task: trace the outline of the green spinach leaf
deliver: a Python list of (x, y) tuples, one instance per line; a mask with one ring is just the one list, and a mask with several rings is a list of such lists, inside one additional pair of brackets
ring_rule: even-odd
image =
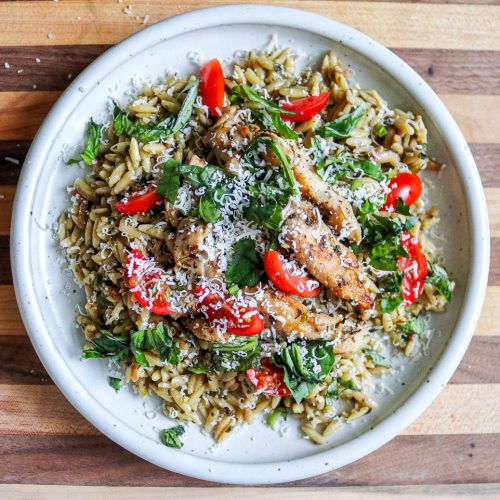
[(448, 303), (451, 300), (453, 292), (453, 284), (449, 279), (445, 271), (440, 267), (436, 265), (429, 262), (429, 277), (424, 281), (433, 286), (445, 299)]
[(119, 336), (115, 336), (110, 332), (106, 330), (101, 330), (99, 337), (94, 337), (93, 339), (89, 339), (89, 343), (93, 345), (91, 349), (85, 349), (82, 353), (82, 359), (113, 357), (117, 362), (125, 359), (129, 354), (129, 340), (127, 337)]
[(177, 345), (165, 329), (164, 325), (161, 322), (156, 328), (141, 330), (131, 333), (131, 349), (138, 363), (142, 366), (149, 366), (143, 351), (152, 351), (158, 349), (161, 360), (176, 365), (179, 360), (179, 355), (180, 351)]
[(108, 378), (108, 382), (109, 386), (113, 388), (115, 391), (119, 391), (121, 388), (121, 379), (119, 378), (109, 376)]
[[(91, 165), (95, 159), (99, 156), (102, 139), (102, 131), (103, 125), (95, 123), (91, 117), (87, 125), (86, 132), (86, 138), (87, 142), (84, 150), (80, 156), (81, 158), (86, 164)], [(81, 159), (71, 159), (66, 163), (71, 164), (78, 163)]]
[(422, 319), (417, 317), (414, 317), (404, 324), (402, 325), (401, 329), (405, 335), (412, 334), (419, 335), (423, 334), (424, 330), (425, 330), (424, 323)]
[(372, 349), (366, 348), (368, 349), (364, 349), (364, 351), (365, 355), (369, 357), (371, 359), (375, 366), (380, 366), (386, 368), (390, 368), (391, 366), (390, 362), (382, 355), (376, 351)]
[(255, 241), (248, 239), (243, 239), (233, 245), (233, 256), (225, 274), (227, 282), (244, 286), (256, 286), (263, 271), (262, 257), (257, 253)]
[(365, 114), (368, 107), (367, 103), (363, 103), (351, 113), (345, 114), (338, 118), (316, 129), (316, 133), (325, 138), (333, 137), (341, 139), (345, 139), (349, 137), (359, 122)]
[(219, 372), (232, 371), (243, 371), (252, 368), (260, 369), (260, 361), (261, 355), (257, 336), (251, 336), (247, 337), (235, 337), (235, 339), (224, 343), (212, 343), (212, 359), (215, 371)]

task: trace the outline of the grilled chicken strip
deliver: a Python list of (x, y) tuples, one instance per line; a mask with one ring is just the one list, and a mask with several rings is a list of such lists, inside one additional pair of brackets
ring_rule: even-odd
[[(355, 216), (352, 206), (346, 199), (338, 194), (332, 186), (318, 176), (304, 151), (293, 141), (284, 139), (273, 133), (265, 132), (264, 134), (278, 140), (284, 153), (290, 158), (294, 175), (303, 196), (309, 199), (318, 207), (324, 218), (325, 222), (333, 227), (338, 234), (343, 235), (350, 241), (360, 243), (362, 236), (361, 227)], [(280, 164), (273, 153), (269, 152), (268, 159), (274, 165)]]
[(296, 258), (300, 265), (304, 265), (312, 276), (336, 295), (351, 302), (360, 309), (368, 309), (373, 307), (373, 297), (367, 288), (366, 278), (353, 252), (339, 242), (331, 230), (323, 221), (318, 211), (308, 201), (295, 202), (291, 208), (291, 212), (284, 222), (281, 238), (294, 252)]
[(219, 162), (225, 171), (230, 174), (238, 174), (240, 167), (240, 162), (241, 154), (244, 149), (253, 139), (260, 129), (256, 124), (249, 123), (249, 124), (244, 123), (240, 113), (236, 113), (237, 107), (227, 107), (222, 110), (222, 114), (218, 119), (211, 130), (209, 136), (209, 145), (212, 147)]
[(307, 307), (292, 296), (276, 290), (266, 289), (262, 297), (257, 300), (257, 307), (264, 317), (266, 326), (282, 336), (308, 340), (318, 340), (339, 341), (335, 348), (335, 352), (349, 352), (355, 346), (352, 336), (360, 330), (354, 323), (340, 316), (333, 316), (323, 313), (309, 313)]
[(207, 252), (203, 247), (212, 237), (211, 229), (203, 222), (199, 219), (188, 217), (181, 220), (177, 228), (176, 237), (174, 242), (173, 257), (176, 264), (182, 269), (198, 275), (210, 277), (214, 277), (218, 272), (216, 263), (210, 259)]

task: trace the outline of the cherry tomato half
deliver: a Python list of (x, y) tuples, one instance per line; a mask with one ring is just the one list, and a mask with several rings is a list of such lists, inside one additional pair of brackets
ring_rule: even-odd
[(162, 201), (162, 197), (156, 194), (156, 186), (153, 186), (145, 192), (131, 195), (124, 201), (119, 201), (114, 204), (114, 208), (121, 213), (132, 215), (147, 212), (155, 207), (155, 205)]
[(415, 302), (422, 293), (424, 286), (424, 281), (427, 276), (428, 267), (426, 258), (424, 254), (420, 243), (417, 238), (406, 232), (402, 232), (400, 237), (401, 243), (406, 252), (408, 253), (409, 257), (398, 257), (398, 268), (400, 272), (404, 272), (404, 276), (402, 286), (402, 291), (405, 305)]
[(398, 198), (401, 198), (406, 205), (411, 205), (419, 199), (422, 193), (422, 183), (418, 175), (408, 172), (401, 172), (391, 179), (388, 186), (390, 191), (384, 204), (381, 210), (388, 211), (395, 211)]
[(210, 321), (219, 323), (226, 326), (226, 332), (233, 335), (242, 336), (253, 336), (259, 334), (264, 328), (264, 321), (261, 315), (257, 309), (252, 307), (236, 304), (235, 300), (229, 296), (224, 297), (216, 293), (208, 291), (200, 286), (194, 288), (194, 294), (199, 300), (198, 308), (203, 312)]
[(167, 315), (174, 311), (167, 299), (169, 287), (162, 276), (162, 271), (158, 269), (154, 261), (145, 257), (140, 250), (134, 249), (130, 253), (128, 263), (128, 267), (127, 271), (130, 289), (136, 301), (141, 305), (155, 314), (162, 315)]
[(284, 377), (284, 372), (272, 364), (269, 358), (263, 358), (261, 361), (261, 367), (260, 371), (254, 368), (247, 370), (246, 373), (248, 379), (256, 388), (261, 389), (263, 393), (273, 396), (287, 396), (291, 394), (290, 390), (285, 383), (283, 379)]
[(325, 92), (316, 96), (311, 96), (294, 100), (293, 102), (282, 105), (282, 109), (296, 113), (295, 115), (290, 115), (282, 114), (281, 118), (287, 121), (294, 122), (302, 122), (308, 120), (317, 114), (321, 112), (328, 102), (330, 96), (330, 92)]
[(203, 104), (207, 106), (212, 115), (219, 115), (224, 105), (224, 78), (221, 65), (218, 59), (213, 59), (204, 65), (201, 71), (200, 86), (200, 96), (201, 94)]
[(320, 288), (319, 283), (314, 280), (300, 269), (294, 262), (289, 261), (279, 252), (275, 250), (269, 250), (264, 257), (264, 268), (267, 275), (274, 285), (281, 291), (287, 293), (304, 297), (312, 297), (317, 296), (320, 292)]

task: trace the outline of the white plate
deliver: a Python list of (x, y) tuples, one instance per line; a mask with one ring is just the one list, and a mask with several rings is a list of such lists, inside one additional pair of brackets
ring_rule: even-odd
[[(99, 58), (76, 79), (52, 109), (33, 143), (23, 168), (17, 191), (13, 216), (11, 252), (16, 294), (23, 319), (33, 344), (51, 377), (74, 407), (109, 438), (146, 460), (173, 471), (211, 481), (250, 484), (284, 482), (317, 475), (352, 462), (381, 446), (404, 429), (428, 406), (452, 375), (467, 347), (477, 322), (486, 288), (489, 258), (488, 222), (484, 195), (475, 164), (465, 141), (454, 121), (439, 99), (420, 77), (394, 54), (353, 29), (322, 17), (301, 11), (273, 7), (240, 5), (201, 10), (163, 21), (140, 32), (111, 49)], [(264, 47), (274, 33), (283, 45), (290, 45), (317, 60), (322, 52), (333, 48), (351, 68), (363, 86), (377, 89), (391, 104), (423, 113), (429, 132), (431, 154), (448, 165), (429, 197), (442, 211), (443, 250), (448, 268), (458, 283), (454, 297), (446, 313), (433, 317), (432, 324), (436, 331), (427, 350), (427, 354), (387, 381), (394, 394), (374, 394), (380, 407), (354, 426), (347, 426), (324, 446), (319, 447), (302, 438), (294, 425), (284, 437), (261, 423), (244, 427), (217, 449), (213, 449), (211, 439), (201, 434), (196, 427), (188, 427), (183, 450), (168, 449), (158, 442), (158, 430), (172, 424), (157, 411), (158, 403), (153, 400), (146, 403), (127, 389), (115, 394), (106, 383), (107, 365), (100, 360), (80, 360), (83, 337), (74, 324), (75, 307), (83, 297), (63, 267), (63, 262), (51, 229), (67, 203), (66, 185), (81, 173), (77, 167), (64, 164), (60, 152), (68, 145), (81, 144), (86, 121), (92, 116), (104, 118), (111, 97), (122, 99), (132, 91), (131, 76), (157, 80), (169, 66), (187, 74), (199, 70), (193, 62), (200, 50), (203, 62), (213, 57), (230, 58), (237, 50)]]

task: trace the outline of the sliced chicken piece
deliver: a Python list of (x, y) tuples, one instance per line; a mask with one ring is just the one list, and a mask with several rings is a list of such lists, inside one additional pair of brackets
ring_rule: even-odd
[(299, 264), (305, 266), (311, 275), (338, 297), (348, 300), (360, 309), (368, 309), (373, 307), (373, 297), (367, 288), (367, 280), (356, 258), (352, 251), (340, 243), (331, 230), (323, 221), (318, 211), (308, 202), (302, 201), (293, 204), (291, 211), (284, 223), (281, 238), (293, 251)]
[(207, 246), (213, 246), (212, 235), (212, 230), (203, 222), (199, 219), (188, 217), (181, 220), (177, 228), (173, 251), (173, 257), (176, 265), (186, 271), (200, 275), (209, 277), (214, 277), (218, 272), (216, 263), (210, 257), (207, 250)]
[[(174, 228), (178, 227), (182, 214), (178, 208), (174, 207), (174, 204), (170, 203), (169, 201), (165, 200), (165, 208), (164, 212), (166, 221)], [(207, 164), (206, 160), (205, 160), (194, 154), (193, 154), (187, 164), (195, 166), (205, 167)]]
[(354, 345), (352, 337), (355, 333), (359, 332), (360, 328), (352, 322), (341, 316), (333, 316), (323, 313), (309, 313), (308, 308), (292, 296), (269, 288), (264, 293), (257, 301), (257, 306), (265, 320), (266, 326), (279, 335), (294, 339), (339, 341), (335, 348), (337, 352), (349, 352)]
[(209, 136), (209, 145), (212, 147), (219, 162), (225, 171), (230, 174), (237, 174), (240, 169), (240, 159), (244, 149), (253, 139), (260, 129), (257, 124), (249, 123), (244, 123), (241, 112), (237, 112), (237, 107), (227, 107), (222, 110), (222, 114), (218, 119), (211, 130)]
[[(303, 149), (294, 141), (286, 140), (271, 132), (264, 132), (264, 135), (277, 139), (283, 151), (289, 158), (293, 168), (294, 175), (303, 196), (311, 200), (319, 209), (327, 223), (335, 229), (336, 233), (354, 242), (359, 243), (362, 237), (361, 227), (355, 216), (352, 206), (346, 199), (338, 194), (332, 186), (318, 176)], [(279, 166), (279, 161), (272, 152), (267, 152), (267, 159), (273, 166)]]
[(220, 332), (217, 329), (214, 325), (203, 318), (197, 317), (193, 318), (184, 318), (182, 321), (183, 325), (191, 331), (198, 339), (209, 342), (226, 342), (232, 336), (228, 334)]

